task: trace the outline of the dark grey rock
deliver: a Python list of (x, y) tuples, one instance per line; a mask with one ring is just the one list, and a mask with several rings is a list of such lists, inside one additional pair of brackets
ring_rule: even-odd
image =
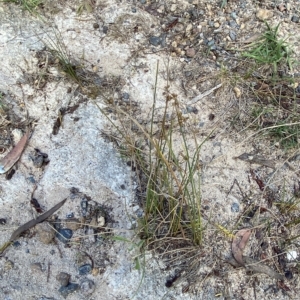
[(71, 277), (71, 275), (65, 272), (59, 272), (61, 273), (57, 274), (56, 279), (59, 283), (60, 281), (60, 283), (62, 287), (66, 287), (69, 283), (69, 281)]
[(94, 29), (98, 29), (99, 28), (99, 24), (98, 23), (94, 23), (93, 26)]
[(124, 100), (128, 100), (130, 96), (129, 93), (125, 92), (124, 92), (122, 96), (123, 101)]
[(162, 39), (161, 37), (151, 36), (149, 39), (149, 43), (154, 46), (159, 46), (161, 44), (162, 40)]
[(71, 229), (65, 228), (60, 228), (62, 229), (58, 229), (58, 231), (56, 235), (57, 239), (64, 243), (68, 243), (72, 237), (73, 235), (73, 231)]
[(300, 18), (298, 17), (300, 16), (294, 15), (293, 14), (291, 21), (297, 23), (299, 23)]
[(232, 19), (233, 18), (235, 21), (237, 18), (237, 14), (234, 12), (233, 11), (230, 15)]
[(184, 73), (186, 77), (190, 77), (192, 74), (192, 72), (190, 71), (185, 71)]
[(92, 280), (88, 279), (84, 279), (80, 284), (81, 293), (86, 296), (87, 296), (93, 293), (95, 289), (95, 284)]
[(229, 22), (229, 26), (233, 28), (237, 28), (240, 26), (235, 22), (237, 21), (232, 20), (230, 21)]
[(103, 26), (102, 30), (104, 34), (107, 34), (108, 30), (108, 26)]
[(142, 4), (146, 4), (147, 0), (140, 0), (141, 5)]
[(66, 217), (67, 218), (69, 219), (74, 218), (74, 214), (75, 213), (71, 212), (67, 214)]
[(231, 31), (230, 30), (229, 35), (230, 39), (233, 41), (237, 40), (236, 39), (236, 35), (235, 32)]
[(235, 203), (232, 204), (231, 209), (232, 212), (237, 212), (235, 213), (239, 212), (239, 204), (235, 202)]
[(6, 223), (6, 219), (4, 218), (0, 218), (0, 225), (5, 225)]
[(207, 46), (212, 47), (215, 43), (215, 41), (213, 39), (207, 42)]
[(70, 283), (66, 286), (62, 286), (59, 290), (60, 294), (65, 298), (70, 294), (74, 292), (79, 289), (79, 284), (74, 283)]
[(79, 274), (80, 275), (85, 275), (91, 272), (92, 270), (92, 265), (90, 264), (87, 264), (83, 265), (78, 268)]
[(84, 197), (81, 201), (80, 205), (82, 210), (82, 216), (85, 217), (87, 213), (88, 203), (87, 199), (85, 198)]
[(133, 13), (137, 13), (135, 12), (137, 11), (135, 7), (132, 7), (131, 10)]

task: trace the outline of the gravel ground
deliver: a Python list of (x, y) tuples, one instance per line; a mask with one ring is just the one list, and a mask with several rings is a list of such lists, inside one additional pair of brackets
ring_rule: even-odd
[[(0, 4), (0, 52), (1, 148), (4, 156), (24, 131), (29, 120), (33, 120), (34, 130), (11, 179), (3, 174), (0, 180), (0, 244), (6, 242), (17, 227), (40, 214), (32, 205), (33, 198), (37, 200), (44, 212), (66, 197), (67, 202), (51, 219), (29, 230), (9, 247), (0, 258), (0, 299), (32, 299), (167, 299), (299, 299), (299, 271), (298, 238), (288, 245), (283, 242), (289, 237), (299, 235), (297, 226), (291, 229), (284, 225), (290, 220), (274, 206), (268, 204), (293, 196), (298, 183), (299, 155), (297, 149), (286, 151), (271, 139), (259, 136), (248, 120), (254, 101), (246, 83), (241, 81), (244, 59), (239, 55), (246, 45), (266, 29), (265, 20), (273, 27), (280, 23), (279, 36), (286, 39), (293, 47), (296, 60), (300, 51), (300, 1), (115, 1), (46, 1), (37, 9), (38, 15), (32, 15), (14, 4)], [(123, 158), (107, 134), (113, 132), (113, 127), (100, 112), (95, 104), (106, 110), (117, 125), (118, 117), (108, 104), (111, 98), (121, 108), (132, 111), (139, 123), (148, 126), (156, 74), (158, 78), (155, 122), (160, 123), (165, 102), (166, 85), (178, 99), (182, 113), (187, 121), (187, 133), (194, 133), (200, 142), (207, 138), (201, 149), (202, 203), (204, 212), (210, 221), (201, 247), (194, 248), (188, 243), (183, 246), (193, 250), (184, 253), (180, 262), (172, 263), (165, 254), (148, 250), (141, 256), (135, 229), (143, 212), (141, 203), (136, 196), (137, 178), (128, 160)], [(231, 252), (231, 238), (211, 224), (216, 224), (233, 231), (241, 228), (242, 219), (252, 204), (262, 213), (246, 224), (254, 230), (244, 254), (262, 261), (283, 276), (284, 280), (275, 279), (265, 274), (256, 274), (252, 269), (236, 268), (227, 262)], [(71, 59), (83, 81), (81, 85), (67, 77), (59, 67), (57, 58), (48, 48), (61, 47)], [(300, 66), (296, 64), (292, 70), (284, 70), (285, 75), (294, 78), (294, 90), (300, 87)], [(140, 271), (135, 268), (136, 257), (145, 258), (144, 266)], [(268, 183), (268, 195), (260, 190), (259, 178)], [(159, 245), (165, 249), (177, 249), (173, 243)], [(262, 221), (276, 216), (267, 229)], [(295, 219), (299, 216), (296, 209), (290, 213)], [(206, 97), (199, 97), (212, 89)]]

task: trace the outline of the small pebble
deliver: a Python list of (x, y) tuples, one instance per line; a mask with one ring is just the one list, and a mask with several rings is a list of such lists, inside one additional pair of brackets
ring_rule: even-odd
[(6, 260), (8, 261), (5, 261), (4, 266), (4, 270), (6, 271), (10, 270), (14, 267), (14, 263), (10, 260)]
[(67, 298), (68, 295), (74, 292), (79, 289), (79, 284), (74, 283), (70, 283), (66, 286), (62, 286), (59, 290), (60, 294), (65, 298)]
[(290, 270), (286, 270), (288, 271), (285, 271), (285, 278), (289, 280), (293, 279), (293, 274)]
[(295, 15), (293, 15), (291, 21), (295, 23), (299, 23), (299, 19), (300, 20), (299, 16)]
[(47, 222), (44, 222), (37, 224), (36, 227), (35, 227), (38, 234), (38, 237), (40, 241), (44, 244), (50, 244), (53, 240), (55, 236), (55, 232), (51, 225)]
[(84, 279), (80, 284), (81, 293), (86, 296), (87, 296), (93, 293), (95, 289), (95, 284), (92, 280), (88, 279)]
[(66, 217), (67, 218), (69, 219), (74, 218), (74, 214), (75, 213), (71, 212), (67, 214)]
[(160, 45), (162, 41), (161, 37), (151, 36), (149, 39), (149, 43), (154, 46), (158, 46)]
[(186, 77), (190, 77), (192, 74), (192, 72), (190, 71), (185, 71), (184, 73)]
[(73, 231), (74, 231), (78, 230), (81, 226), (81, 223), (79, 219), (75, 218), (70, 218), (66, 220), (65, 219), (65, 223), (67, 227)]
[(59, 283), (60, 281), (61, 286), (64, 287), (68, 285), (69, 283), (69, 281), (71, 277), (71, 275), (65, 272), (59, 272), (61, 273), (57, 274), (56, 279)]
[(193, 48), (188, 48), (186, 51), (186, 56), (189, 57), (194, 57), (196, 53), (195, 49)]
[(93, 26), (94, 29), (98, 29), (99, 28), (99, 24), (98, 23), (94, 23)]
[(240, 97), (242, 93), (241, 91), (238, 87), (234, 87), (233, 90), (237, 98), (241, 98)]
[(132, 7), (131, 11), (134, 13), (138, 12), (137, 11), (135, 7)]
[(235, 213), (239, 212), (239, 204), (237, 203), (233, 203), (231, 207), (231, 211), (233, 212), (237, 212)]
[(260, 20), (262, 21), (270, 19), (273, 17), (273, 12), (269, 10), (263, 9), (259, 9), (257, 13), (256, 12), (256, 17)]
[(235, 21), (237, 18), (237, 14), (234, 12), (233, 11), (230, 15), (232, 19), (233, 18)]
[(31, 271), (36, 272), (42, 272), (42, 264), (40, 263), (31, 263), (30, 266)]
[(92, 270), (92, 265), (90, 264), (87, 264), (83, 265), (78, 268), (79, 274), (80, 275), (85, 275), (91, 272)]
[(12, 245), (14, 246), (12, 247), (18, 248), (22, 245), (21, 244), (19, 241), (15, 241), (15, 243), (14, 241)]
[(127, 100), (129, 100), (129, 96), (130, 98), (129, 93), (125, 92), (124, 94), (123, 92), (122, 99), (126, 101)]
[(232, 31), (230, 31), (229, 34), (230, 39), (233, 41), (237, 40), (236, 39), (236, 34)]
[(207, 42), (207, 46), (212, 47), (214, 45), (215, 41), (213, 40)]
[(6, 223), (6, 219), (4, 218), (0, 218), (0, 225), (5, 225)]
[(65, 228), (61, 228), (63, 229), (59, 229), (56, 235), (57, 239), (64, 243), (68, 243), (72, 237), (73, 235), (73, 231), (71, 229)]
[(140, 0), (141, 5), (142, 4), (146, 4), (147, 0)]
[(103, 26), (102, 30), (104, 34), (107, 34), (108, 30), (108, 26)]

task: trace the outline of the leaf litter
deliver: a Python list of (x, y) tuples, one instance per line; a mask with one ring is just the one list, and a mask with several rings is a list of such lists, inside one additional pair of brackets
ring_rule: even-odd
[(252, 272), (257, 273), (261, 273), (265, 274), (274, 279), (283, 280), (284, 276), (278, 273), (268, 266), (262, 263), (257, 260), (247, 256), (244, 256), (243, 253), (251, 234), (251, 229), (240, 229), (236, 234), (233, 239), (232, 244), (232, 253), (233, 257), (228, 258), (226, 261), (235, 267), (243, 267)]

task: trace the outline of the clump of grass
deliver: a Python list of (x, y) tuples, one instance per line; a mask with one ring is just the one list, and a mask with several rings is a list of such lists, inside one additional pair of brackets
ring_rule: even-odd
[(80, 1), (80, 3), (76, 10), (77, 14), (80, 15), (85, 11), (88, 13), (92, 13), (94, 8), (94, 5), (92, 0), (82, 0), (84, 1)]
[(72, 63), (71, 56), (66, 47), (64, 43), (60, 33), (56, 30), (54, 32), (54, 38), (49, 35), (48, 34), (47, 40), (44, 41), (44, 43), (51, 53), (58, 61), (59, 66), (63, 73), (72, 80), (80, 84), (81, 80), (76, 71), (78, 67), (76, 64)]
[(273, 74), (276, 75), (280, 65), (287, 65), (291, 71), (292, 67), (293, 61), (291, 57), (292, 52), (286, 40), (278, 38), (278, 31), (280, 24), (273, 28), (266, 22), (266, 31), (260, 39), (256, 42), (251, 45), (252, 47), (251, 49), (242, 53), (242, 56), (254, 59), (257, 64), (262, 65), (267, 65), (271, 66), (273, 70)]
[[(140, 237), (147, 240), (148, 245), (158, 242), (162, 239), (182, 238), (189, 241), (194, 245), (201, 245), (203, 238), (203, 227), (201, 212), (201, 177), (199, 163), (199, 156), (202, 143), (199, 144), (195, 136), (192, 146), (187, 137), (187, 127), (177, 99), (177, 95), (173, 94), (166, 87), (165, 94), (165, 105), (158, 127), (156, 119), (156, 92), (155, 90), (151, 115), (150, 128), (142, 125), (133, 116), (115, 106), (114, 111), (118, 113), (121, 121), (121, 128), (112, 121), (103, 109), (98, 107), (109, 119), (119, 135), (122, 142), (122, 153), (130, 157), (139, 171), (139, 197), (144, 209), (144, 216), (139, 221)], [(134, 126), (139, 131), (140, 137), (128, 129)], [(132, 125), (123, 123), (126, 117)]]
[(23, 9), (28, 11), (33, 14), (36, 14), (36, 10), (38, 6), (44, 3), (44, 0), (4, 0), (1, 2), (8, 3), (14, 3), (20, 5)]

